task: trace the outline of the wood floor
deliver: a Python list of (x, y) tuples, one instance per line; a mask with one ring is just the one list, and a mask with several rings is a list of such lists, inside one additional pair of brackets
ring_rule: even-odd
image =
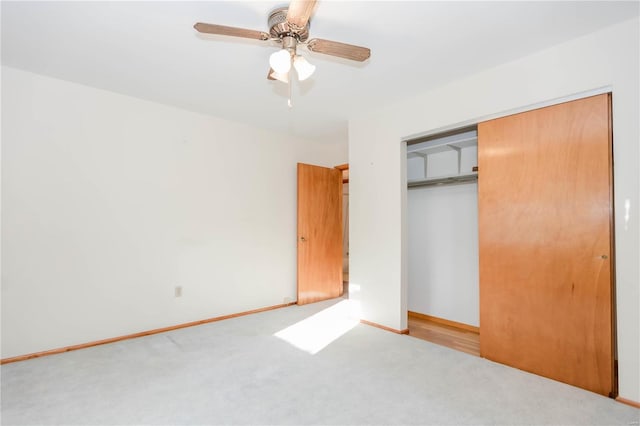
[(472, 327), (467, 326), (463, 328), (453, 323), (445, 324), (442, 320), (436, 319), (417, 313), (409, 312), (408, 320), (409, 334), (411, 336), (474, 355), (480, 356), (479, 332)]

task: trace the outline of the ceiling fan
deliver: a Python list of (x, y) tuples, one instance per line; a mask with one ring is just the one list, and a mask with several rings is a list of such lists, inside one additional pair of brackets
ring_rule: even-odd
[(273, 41), (281, 44), (281, 49), (271, 55), (269, 60), (270, 68), (267, 75), (268, 79), (281, 81), (290, 85), (290, 71), (292, 67), (296, 70), (299, 80), (306, 80), (315, 70), (315, 66), (311, 64), (303, 57), (297, 53), (297, 46), (305, 46), (309, 51), (361, 62), (367, 60), (370, 56), (370, 49), (349, 44), (316, 38), (309, 40), (309, 21), (317, 0), (292, 0), (289, 6), (276, 8), (269, 15), (268, 22), (269, 32), (232, 27), (214, 24), (197, 23), (193, 26), (198, 32), (203, 33), (237, 37), (265, 41)]

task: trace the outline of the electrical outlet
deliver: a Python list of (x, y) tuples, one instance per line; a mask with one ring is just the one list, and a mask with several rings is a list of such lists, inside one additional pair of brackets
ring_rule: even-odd
[(174, 292), (175, 297), (181, 297), (182, 295), (182, 286), (176, 286)]

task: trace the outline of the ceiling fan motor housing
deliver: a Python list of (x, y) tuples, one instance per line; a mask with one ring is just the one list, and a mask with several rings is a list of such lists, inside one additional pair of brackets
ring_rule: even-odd
[(307, 40), (309, 36), (309, 23), (308, 21), (304, 28), (298, 28), (293, 26), (286, 20), (288, 9), (287, 7), (282, 7), (274, 10), (269, 14), (268, 25), (270, 29), (270, 35), (275, 38), (282, 39), (288, 36), (295, 38), (297, 42), (303, 42)]

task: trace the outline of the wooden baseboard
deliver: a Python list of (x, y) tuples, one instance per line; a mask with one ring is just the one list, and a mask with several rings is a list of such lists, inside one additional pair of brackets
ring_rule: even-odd
[(165, 332), (224, 320), (248, 315), (295, 305), (298, 302), (291, 302), (242, 312), (201, 320), (140, 332), (122, 336), (116, 337), (85, 343), (54, 349), (45, 351), (5, 358), (0, 360), (0, 365), (51, 355), (77, 350), (100, 345), (141, 337)]
[(364, 320), (360, 320), (360, 323), (378, 328), (398, 334), (409, 334), (409, 330), (408, 328), (406, 329), (400, 330), (388, 327), (383, 325), (368, 321)]
[(408, 316), (411, 317), (422, 319), (449, 326), (477, 333), (480, 334), (480, 328), (475, 326), (445, 319), (416, 312), (408, 311)]
[(638, 402), (624, 398), (618, 397), (617, 397), (614, 399), (618, 402), (640, 409), (640, 402)]

